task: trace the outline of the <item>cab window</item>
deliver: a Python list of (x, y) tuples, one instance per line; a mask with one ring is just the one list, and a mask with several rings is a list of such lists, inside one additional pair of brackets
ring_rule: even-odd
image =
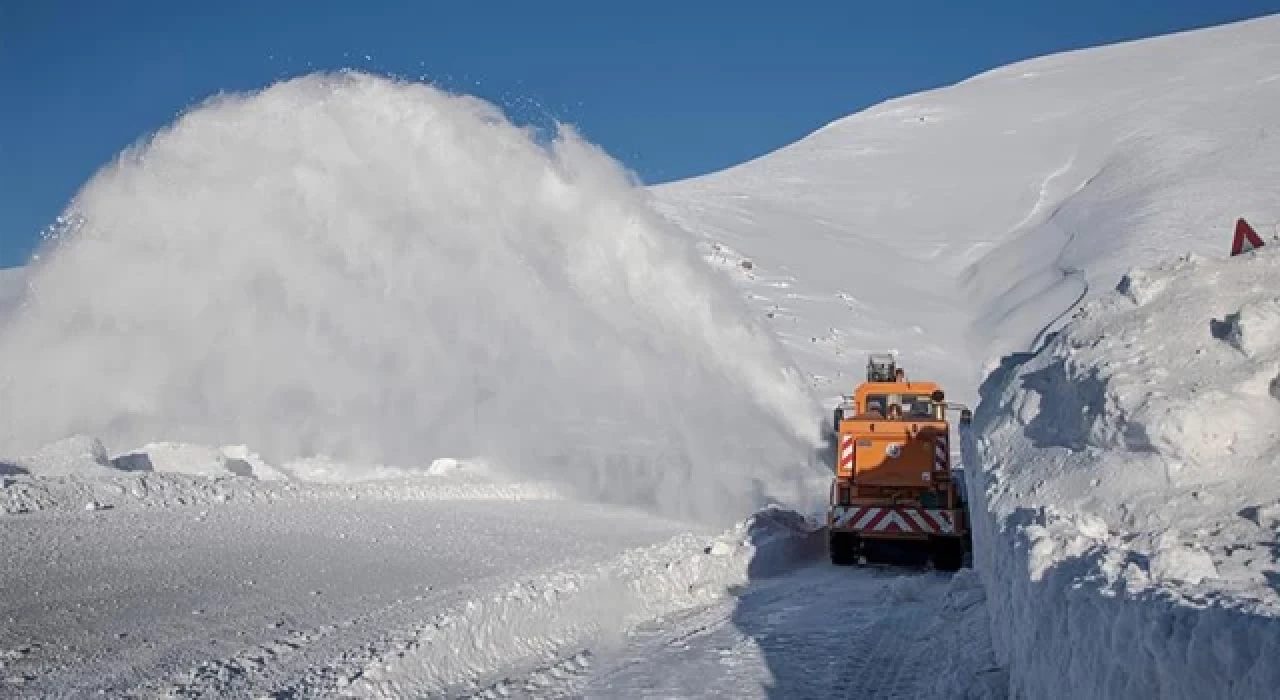
[(886, 397), (883, 395), (871, 395), (866, 398), (865, 412), (870, 413), (874, 412), (883, 415), (887, 415), (887, 408)]
[(867, 396), (865, 400), (865, 412), (877, 412), (887, 417), (889, 404), (897, 403), (901, 407), (903, 418), (933, 418), (933, 406), (928, 395), (904, 394), (876, 394)]

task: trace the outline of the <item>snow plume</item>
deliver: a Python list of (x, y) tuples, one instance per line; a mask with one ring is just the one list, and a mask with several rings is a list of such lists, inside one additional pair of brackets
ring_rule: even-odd
[(70, 434), (98, 435), (113, 452), (157, 440), (250, 445), (272, 464), (317, 455), (354, 462), (419, 465), (436, 456), (483, 456), (524, 476), (561, 479), (585, 496), (649, 507), (664, 513), (726, 522), (767, 499), (794, 499), (814, 474), (820, 411), (768, 332), (750, 319), (740, 298), (699, 259), (688, 237), (650, 208), (646, 192), (617, 163), (566, 126), (545, 146), (486, 102), (416, 84), (351, 72), (292, 79), (255, 94), (218, 96), (101, 170), (79, 193), (29, 272), (29, 299), (0, 337), (5, 366), (0, 401), (24, 408), (4, 420), (0, 453), (22, 454)]

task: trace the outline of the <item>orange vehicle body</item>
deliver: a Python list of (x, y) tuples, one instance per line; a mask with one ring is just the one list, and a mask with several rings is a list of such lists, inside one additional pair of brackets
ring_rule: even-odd
[(903, 544), (931, 557), (938, 569), (957, 570), (968, 547), (969, 533), (962, 486), (952, 475), (950, 432), (942, 390), (935, 382), (899, 381), (869, 381), (859, 385), (835, 418), (836, 448), (835, 474), (832, 480), (828, 516), (832, 562), (851, 565), (865, 554), (868, 560), (887, 543)]

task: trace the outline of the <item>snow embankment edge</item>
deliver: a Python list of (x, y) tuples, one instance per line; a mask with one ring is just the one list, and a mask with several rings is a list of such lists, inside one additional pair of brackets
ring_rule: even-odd
[(569, 571), (556, 571), (516, 582), (486, 598), (465, 601), (418, 628), (391, 658), (373, 658), (360, 667), (325, 670), (338, 687), (362, 697), (396, 697), (480, 691), (483, 685), (502, 696), (510, 693), (512, 671), (585, 664), (591, 646), (613, 644), (633, 626), (718, 600), (750, 582), (774, 577), (817, 561), (825, 552), (825, 530), (793, 511), (769, 506), (717, 536), (686, 533), (656, 545), (629, 550), (611, 560)]
[[(1280, 268), (1280, 257), (1270, 253), (1216, 262), (1189, 256), (1151, 270), (1131, 270), (1113, 293), (1086, 306), (1037, 352), (1008, 355), (985, 379), (972, 425), (959, 431), (973, 516), (975, 566), (987, 587), (994, 652), (1008, 670), (1011, 696), (1036, 698), (1207, 697), (1264, 698), (1280, 685), (1280, 606), (1276, 606), (1279, 520), (1263, 516), (1278, 512), (1274, 457), (1275, 430), (1265, 430), (1280, 401), (1261, 379), (1276, 377), (1280, 346), (1261, 313), (1280, 298), (1267, 283)], [(1245, 348), (1233, 327), (1252, 318), (1253, 348)], [(1220, 419), (1223, 411), (1248, 419), (1227, 430)]]

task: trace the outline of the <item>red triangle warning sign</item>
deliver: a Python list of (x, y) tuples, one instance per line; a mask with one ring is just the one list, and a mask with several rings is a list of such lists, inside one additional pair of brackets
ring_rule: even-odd
[(1235, 256), (1247, 252), (1251, 251), (1264, 245), (1263, 241), (1254, 230), (1242, 217), (1237, 220), (1231, 251), (1231, 256)]

